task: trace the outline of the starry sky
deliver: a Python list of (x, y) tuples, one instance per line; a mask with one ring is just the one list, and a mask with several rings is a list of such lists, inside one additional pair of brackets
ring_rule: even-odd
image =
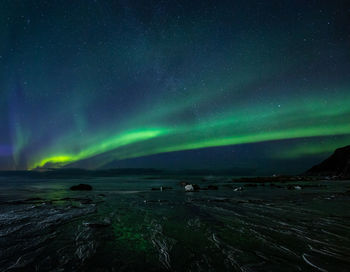
[(32, 169), (38, 167), (82, 167), (86, 168), (147, 167), (178, 169), (202, 168), (209, 169), (246, 168), (255, 173), (299, 173), (328, 156), (335, 148), (350, 144), (350, 1), (288, 1), (284, 0), (254, 1), (218, 1), (86, 0), (49, 0), (1, 0), (0, 8), (0, 169)]

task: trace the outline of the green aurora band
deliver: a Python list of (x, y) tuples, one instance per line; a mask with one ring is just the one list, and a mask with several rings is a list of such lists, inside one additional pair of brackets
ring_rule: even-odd
[[(222, 146), (299, 138), (341, 135), (350, 135), (350, 95), (342, 95), (342, 97), (329, 98), (326, 102), (313, 98), (311, 103), (293, 101), (276, 107), (264, 104), (258, 108), (254, 106), (241, 108), (205, 118), (200, 122), (170, 126), (146, 127), (121, 133), (111, 137), (107, 135), (91, 136), (87, 139), (96, 139), (94, 143), (89, 143), (75, 154), (68, 151), (72, 149), (67, 144), (67, 141), (64, 146), (57, 145), (52, 151), (40, 155), (31, 162), (29, 168), (43, 167), (47, 164), (61, 166), (102, 154), (109, 153), (98, 161), (102, 165), (113, 160), (119, 160), (167, 152)], [(314, 154), (330, 151), (330, 145), (317, 145), (317, 149), (313, 146), (290, 150), (290, 155), (283, 153), (287, 157), (296, 157), (300, 154), (307, 153)], [(156, 120), (160, 123), (174, 112), (165, 106)], [(141, 121), (145, 123), (150, 117), (154, 118), (154, 112), (150, 112), (149, 116), (144, 114)], [(76, 141), (72, 141), (71, 146), (76, 145)], [(84, 143), (84, 138), (78, 140)]]

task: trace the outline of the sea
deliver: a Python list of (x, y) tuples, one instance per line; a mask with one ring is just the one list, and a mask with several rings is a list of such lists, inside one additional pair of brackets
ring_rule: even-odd
[[(262, 184), (233, 182), (230, 176), (174, 176), (148, 175), (124, 176), (113, 177), (75, 178), (54, 179), (19, 177), (0, 177), (0, 271), (190, 271), (239, 271), (243, 272), (264, 271), (350, 271), (350, 181), (303, 181), (286, 183), (266, 182)], [(197, 192), (186, 192), (180, 181), (197, 184), (203, 189), (211, 185), (214, 190), (201, 190)], [(81, 183), (92, 185), (93, 191), (71, 191), (70, 187)]]

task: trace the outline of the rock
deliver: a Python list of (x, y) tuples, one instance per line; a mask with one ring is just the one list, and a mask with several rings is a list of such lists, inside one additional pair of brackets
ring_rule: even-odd
[(188, 192), (193, 192), (194, 191), (194, 187), (190, 184), (189, 184), (185, 186), (185, 191)]
[(200, 190), (200, 186), (196, 184), (192, 184), (193, 187), (195, 191), (196, 191)]
[(336, 178), (331, 179), (337, 179), (345, 177), (350, 177), (350, 145), (335, 150), (335, 152), (328, 158), (319, 164), (314, 166), (306, 172), (307, 175), (322, 176), (335, 176)]
[(303, 188), (301, 186), (297, 185), (290, 185), (286, 188), (289, 190), (300, 190)]
[(80, 185), (75, 185), (71, 187), (70, 186), (70, 190), (75, 191), (90, 191), (92, 190), (92, 186), (91, 186), (87, 184), (78, 184)]
[(200, 189), (200, 187), (196, 184), (187, 184), (185, 187), (185, 191), (187, 192), (191, 192), (196, 191), (197, 193)]

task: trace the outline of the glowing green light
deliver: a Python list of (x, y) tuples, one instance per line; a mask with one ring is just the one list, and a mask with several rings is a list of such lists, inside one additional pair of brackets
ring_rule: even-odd
[(64, 155), (60, 155), (62, 156), (55, 156), (47, 158), (44, 159), (39, 162), (35, 167), (41, 167), (47, 164), (48, 163), (54, 163), (52, 164), (61, 163), (66, 163), (72, 161), (72, 157), (70, 156)]
[(151, 139), (167, 133), (169, 131), (165, 129), (143, 129), (124, 133), (111, 138), (106, 139), (100, 143), (88, 147), (80, 151), (75, 154), (67, 155), (58, 155), (46, 157), (39, 162), (34, 162), (30, 168), (31, 169), (38, 167), (42, 167), (49, 164), (52, 165), (58, 164), (58, 166), (61, 166), (83, 159), (115, 149), (122, 146), (128, 145), (132, 143), (143, 141)]
[[(180, 105), (177, 112), (174, 107), (167, 108), (171, 103), (140, 115), (130, 120), (128, 125), (135, 129), (124, 129), (112, 137), (108, 129), (101, 132), (91, 133), (85, 138), (73, 134), (35, 157), (30, 165), (33, 168), (53, 164), (60, 166), (81, 160), (99, 156), (91, 167), (97, 167), (114, 160), (119, 160), (161, 153), (185, 150), (279, 140), (319, 137), (350, 134), (350, 105), (350, 96), (341, 91), (341, 97), (328, 97), (326, 104), (322, 99), (315, 97), (311, 100), (301, 101), (291, 97), (280, 106), (272, 106), (267, 102), (238, 105), (232, 108), (228, 107), (217, 112), (204, 110), (199, 119), (191, 118), (171, 121), (177, 114), (189, 110), (196, 99), (190, 100), (192, 102)], [(198, 107), (206, 108), (214, 96), (209, 95), (200, 97)]]

